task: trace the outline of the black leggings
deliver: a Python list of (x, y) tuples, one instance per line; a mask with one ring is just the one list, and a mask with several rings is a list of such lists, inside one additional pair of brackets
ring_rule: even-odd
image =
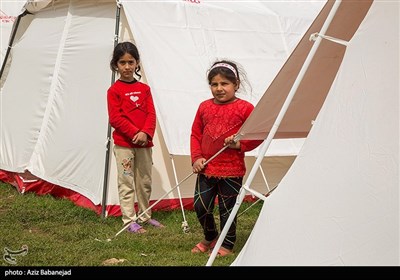
[[(220, 230), (224, 227), (234, 206), (241, 187), (242, 185), (243, 177), (226, 178), (208, 177), (202, 174), (199, 174), (196, 181), (194, 196), (194, 207), (199, 221), (203, 229), (205, 240), (210, 241), (214, 240), (218, 235), (218, 230), (216, 227), (215, 221), (213, 213), (216, 197), (218, 196), (218, 200), (220, 220)], [(233, 221), (222, 244), (223, 247), (232, 251), (236, 238), (236, 225), (237, 217), (236, 215)]]

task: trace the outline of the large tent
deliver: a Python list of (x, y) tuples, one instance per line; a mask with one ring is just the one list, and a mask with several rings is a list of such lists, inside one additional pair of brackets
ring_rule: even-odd
[[(353, 38), (348, 41), (343, 61), (325, 102), (298, 156), (290, 169), (279, 185), (266, 200), (256, 224), (247, 242), (232, 265), (237, 266), (394, 266), (400, 265), (399, 248), (399, 56), (399, 18), (400, 6), (398, 1), (374, 0)], [(335, 27), (324, 35), (335, 37)], [(360, 6), (370, 4), (365, 1)], [(346, 23), (344, 19), (339, 25)]]
[[(14, 27), (13, 41), (5, 47), (1, 45), (2, 53), (11, 45), (10, 55), (4, 63), (10, 64), (1, 75), (0, 124), (0, 179), (17, 185), (22, 192), (29, 190), (68, 197), (78, 204), (98, 208), (105, 203), (108, 216), (117, 213), (119, 204), (116, 192), (115, 164), (107, 149), (109, 140), (105, 93), (112, 81), (108, 64), (115, 40), (133, 40), (141, 51), (145, 79), (150, 85), (155, 98), (158, 122), (154, 154), (154, 188), (152, 199), (160, 198), (190, 172), (189, 143), (190, 126), (199, 102), (211, 96), (205, 78), (207, 69), (215, 59), (230, 58), (240, 63), (246, 71), (252, 90), (248, 95), (240, 96), (256, 104), (323, 6), (326, 1), (237, 1), (123, 1), (101, 0), (95, 1), (58, 0), (54, 1), (27, 1), (23, 8), (24, 14)], [(261, 193), (266, 193), (277, 184), (290, 166), (304, 139), (276, 139), (263, 161), (262, 169), (254, 185)], [(179, 205), (176, 197), (182, 196), (190, 205), (193, 189), (193, 180), (187, 180), (159, 206), (172, 207)], [(248, 165), (255, 161), (257, 150), (247, 158)], [(118, 25), (119, 35), (115, 34)]]

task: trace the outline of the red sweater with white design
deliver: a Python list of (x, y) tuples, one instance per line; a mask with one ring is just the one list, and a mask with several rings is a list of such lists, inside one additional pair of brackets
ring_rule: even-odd
[(108, 112), (110, 125), (114, 128), (113, 136), (114, 144), (125, 147), (134, 148), (143, 148), (143, 146), (132, 144), (132, 138), (140, 131), (145, 132), (149, 137), (148, 144), (144, 147), (151, 147), (154, 145), (152, 141), (155, 132), (156, 124), (156, 114), (151, 92), (150, 87), (147, 85), (138, 81), (134, 81), (130, 83), (119, 80), (117, 80), (107, 91)]
[[(190, 148), (191, 146), (191, 159), (193, 164), (199, 158), (209, 159), (224, 147), (224, 142), (225, 138), (238, 132), (240, 128), (255, 107), (251, 103), (241, 99), (236, 99), (234, 102), (226, 104), (215, 104), (212, 98), (201, 103), (198, 109), (192, 126)], [(223, 177), (243, 177), (246, 172), (244, 157), (246, 152), (252, 150), (263, 142), (260, 140), (240, 140), (241, 150), (228, 148), (208, 163), (202, 171), (206, 176)]]

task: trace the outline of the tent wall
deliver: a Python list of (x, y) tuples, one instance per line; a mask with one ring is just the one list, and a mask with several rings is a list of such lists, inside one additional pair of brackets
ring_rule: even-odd
[[(75, 191), (85, 196), (96, 204), (100, 203), (103, 182), (105, 137), (108, 122), (104, 92), (110, 83), (110, 72), (100, 65), (107, 65), (112, 48), (115, 19), (115, 9), (113, 4), (100, 2), (95, 5), (88, 5), (79, 1), (71, 1), (75, 3), (58, 2), (56, 7), (50, 6), (34, 16), (26, 30), (13, 47), (12, 61), (7, 78), (2, 88), (1, 111), (1, 140), (0, 144), (1, 156), (0, 168), (14, 172), (23, 172), (27, 169), (36, 176), (46, 181)], [(29, 60), (29, 69), (34, 69), (21, 76), (21, 69), (27, 70)], [(97, 32), (100, 28), (102, 33)]]
[(400, 265), (399, 250), (399, 84), (399, 2), (375, 0), (356, 33), (347, 46), (343, 62), (332, 87), (318, 117), (295, 162), (278, 187), (267, 199), (249, 239), (232, 265), (237, 266), (277, 266), (285, 265), (324, 266), (328, 265), (343, 266), (396, 266)]

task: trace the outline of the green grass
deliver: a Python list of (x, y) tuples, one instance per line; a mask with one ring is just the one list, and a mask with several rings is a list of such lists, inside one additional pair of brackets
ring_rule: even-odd
[[(133, 234), (126, 231), (114, 237), (123, 227), (121, 217), (111, 217), (103, 218), (91, 210), (76, 206), (69, 200), (55, 198), (49, 195), (39, 196), (33, 193), (20, 194), (13, 186), (0, 182), (0, 248), (4, 254), (4, 248), (15, 251), (20, 250), (24, 244), (28, 246), (28, 254), (15, 256), (16, 264), (11, 264), (2, 258), (1, 266), (120, 266), (205, 266), (208, 260), (208, 254), (191, 254), (190, 249), (203, 238), (202, 231), (194, 212), (185, 210), (185, 215), (189, 228), (189, 233), (184, 233), (182, 227), (183, 220), (182, 210), (168, 211), (155, 211), (152, 216), (167, 226), (161, 229), (146, 227), (147, 232), (143, 234)], [(229, 266), (243, 247), (253, 228), (262, 206), (262, 202), (253, 204), (243, 202), (238, 212), (237, 241), (234, 249), (235, 254), (225, 257), (218, 257), (213, 261), (213, 266)], [(125, 261), (114, 264), (102, 263), (113, 258)], [(218, 219), (218, 212), (214, 215)], [(107, 242), (108, 237), (113, 240)]]

